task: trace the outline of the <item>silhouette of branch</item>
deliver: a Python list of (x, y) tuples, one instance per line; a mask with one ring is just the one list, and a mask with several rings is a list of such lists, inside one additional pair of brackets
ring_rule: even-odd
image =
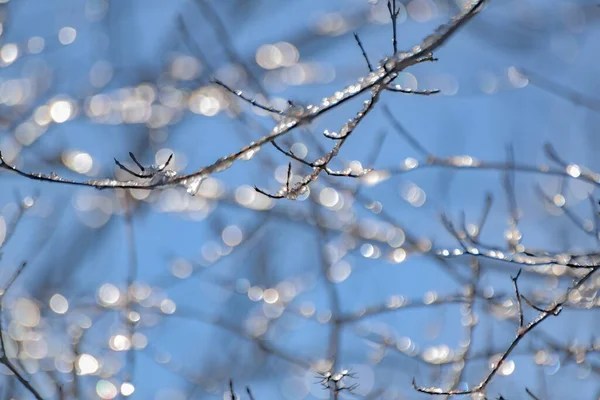
[(373, 68), (370, 61), (368, 57), (361, 41), (357, 33), (353, 33), (355, 39), (357, 43), (360, 48), (364, 59), (365, 59), (369, 72), (373, 72)]
[(393, 32), (392, 39), (393, 49), (394, 53), (397, 53), (397, 18), (399, 14), (400, 10), (401, 9), (397, 9), (396, 2), (396, 0), (388, 0), (388, 1), (387, 5), (391, 20), (392, 20), (392, 28)]

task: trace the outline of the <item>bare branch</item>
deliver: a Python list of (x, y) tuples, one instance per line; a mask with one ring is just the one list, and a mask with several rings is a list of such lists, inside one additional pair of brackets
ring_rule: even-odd
[(535, 395), (534, 395), (530, 389), (526, 388), (526, 393), (534, 400), (541, 400)]
[(24, 387), (37, 399), (42, 400), (43, 398), (40, 394), (14, 365), (6, 353), (6, 347), (4, 338), (3, 327), (4, 305), (4, 297), (13, 284), (23, 271), (27, 265), (24, 261), (11, 277), (0, 294), (0, 346), (3, 354), (0, 357), (0, 363), (4, 364), (15, 376)]
[(370, 61), (368, 57), (361, 41), (357, 33), (353, 33), (355, 39), (358, 45), (367, 64), (368, 70), (371, 72), (373, 72), (373, 68)]
[[(140, 183), (132, 181), (119, 181), (108, 179), (81, 181), (76, 181), (63, 178), (53, 173), (49, 175), (38, 173), (27, 173), (8, 163), (0, 157), (0, 167), (29, 179), (73, 185), (94, 187), (99, 189), (108, 188), (152, 189), (177, 184), (184, 185), (191, 194), (195, 194), (203, 180), (212, 173), (219, 172), (229, 168), (233, 162), (241, 158), (248, 159), (248, 155), (256, 153), (263, 145), (276, 139), (290, 132), (298, 126), (309, 123), (321, 115), (369, 90), (387, 85), (396, 77), (397, 73), (411, 66), (427, 60), (431, 60), (431, 54), (442, 45), (460, 28), (481, 10), (485, 0), (472, 1), (446, 24), (439, 27), (434, 34), (429, 36), (418, 46), (413, 47), (413, 51), (403, 52), (396, 52), (393, 57), (384, 60), (380, 66), (366, 77), (322, 100), (320, 104), (314, 104), (308, 106), (293, 116), (286, 116), (272, 129), (270, 133), (229, 155), (221, 158), (209, 165), (201, 168), (193, 173), (179, 176), (171, 175), (150, 183)], [(196, 3), (203, 7), (208, 7), (203, 1)], [(221, 24), (220, 29), (225, 30)]]
[(520, 268), (516, 276), (512, 277), (511, 278), (515, 292), (515, 296), (517, 300), (518, 311), (519, 319), (519, 327), (522, 328), (524, 324), (524, 319), (522, 306), (521, 301), (521, 297), (518, 286), (518, 279), (520, 276), (522, 271)]
[(393, 35), (392, 39), (393, 49), (394, 53), (397, 53), (397, 18), (399, 14), (400, 10), (401, 9), (397, 9), (396, 4), (396, 0), (388, 0), (387, 6), (392, 22)]
[(397, 133), (406, 140), (408, 141), (411, 146), (425, 157), (428, 158), (432, 155), (416, 138), (407, 131), (404, 127), (394, 116), (387, 105), (383, 105), (382, 108), (383, 113), (390, 122), (394, 128)]
[(259, 103), (255, 100), (249, 98), (244, 95), (242, 91), (236, 91), (232, 89), (220, 80), (215, 79), (213, 82), (223, 88), (235, 96), (249, 103), (253, 106), (268, 112), (281, 115), (284, 114), (284, 110), (279, 110), (269, 106), (263, 105)]
[(464, 395), (482, 392), (497, 373), (502, 365), (524, 337), (550, 316), (557, 316), (562, 308), (563, 304), (567, 301), (570, 293), (579, 288), (590, 279), (593, 275), (600, 267), (594, 267), (574, 284), (556, 301), (553, 306), (548, 309), (543, 311), (532, 321), (526, 325), (519, 328), (515, 338), (508, 347), (502, 354), (500, 358), (494, 365), (486, 377), (477, 385), (471, 389), (465, 390), (444, 391), (440, 388), (432, 387), (427, 388), (418, 386), (413, 378), (412, 384), (414, 389), (420, 392), (435, 395), (445, 395), (449, 396)]

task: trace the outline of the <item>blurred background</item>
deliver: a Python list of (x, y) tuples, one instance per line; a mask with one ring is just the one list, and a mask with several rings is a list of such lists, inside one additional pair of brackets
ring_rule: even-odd
[[(596, 224), (598, 189), (580, 178), (587, 169), (600, 171), (598, 131), (600, 100), (596, 64), (600, 9), (594, 1), (493, 1), (434, 55), (440, 61), (420, 64), (400, 73), (395, 83), (412, 90), (440, 89), (438, 95), (424, 96), (387, 92), (347, 141), (331, 168), (375, 169), (362, 178), (320, 176), (298, 200), (275, 200), (254, 191), (254, 186), (273, 194), (286, 184), (289, 159), (268, 144), (253, 157), (205, 180), (194, 197), (178, 186), (157, 190), (102, 190), (35, 181), (0, 169), (0, 284), (5, 285), (24, 262), (28, 264), (2, 299), (4, 354), (43, 398), (228, 399), (230, 378), (239, 398), (274, 399), (378, 398), (387, 400), (429, 398), (411, 388), (413, 376), (418, 384), (465, 391), (481, 383), (516, 336), (519, 313), (512, 280), (522, 265), (486, 257), (455, 255), (463, 249), (439, 218), (443, 214), (490, 249), (512, 252), (530, 249), (564, 255), (567, 261), (522, 267), (519, 290), (541, 308), (558, 298), (581, 273), (564, 265), (574, 255), (598, 251)], [(188, 174), (269, 133), (276, 119), (212, 83), (215, 77), (259, 102), (285, 109), (289, 100), (300, 106), (316, 103), (369, 73), (353, 32), (357, 33), (373, 65), (393, 53), (391, 20), (386, 0), (171, 0), (60, 0), (54, 1), (0, 0), (0, 149), (5, 161), (28, 172), (55, 173), (70, 179), (133, 179), (114, 159), (137, 171), (127, 154), (132, 151), (143, 166), (160, 165), (172, 154), (171, 169)], [(560, 316), (548, 318), (518, 344), (486, 389), (487, 398), (527, 399), (526, 387), (541, 399), (599, 398), (600, 348), (598, 315), (600, 276), (572, 295)], [(464, 6), (463, 0), (398, 0), (398, 49), (411, 49)], [(321, 133), (337, 130), (360, 110), (366, 94), (285, 135), (278, 144), (303, 159), (314, 160), (328, 153), (334, 142)], [(30, 399), (33, 395), (2, 365), (0, 391), (2, 399)], [(561, 164), (543, 149), (548, 142), (569, 166), (566, 173), (543, 173)], [(311, 171), (307, 166), (292, 161), (293, 182)], [(341, 383), (323, 381), (323, 374), (347, 372)], [(525, 324), (539, 313), (523, 303)], [(486, 399), (478, 393), (457, 398)]]

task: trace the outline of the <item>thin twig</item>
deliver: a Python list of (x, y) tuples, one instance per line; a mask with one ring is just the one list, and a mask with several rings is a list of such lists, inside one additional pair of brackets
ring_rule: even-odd
[(546, 309), (539, 307), (534, 304), (525, 296), (524, 295), (520, 295), (521, 299), (525, 301), (530, 307), (539, 312), (546, 312)]
[(367, 64), (367, 66), (370, 72), (373, 72), (373, 68), (371, 63), (368, 57), (361, 41), (357, 33), (354, 32), (353, 34), (356, 41), (361, 50), (363, 57), (365, 60)]
[(527, 394), (534, 400), (540, 400), (539, 397), (538, 397), (531, 392), (530, 389), (527, 388), (525, 389)]
[(235, 96), (240, 98), (245, 101), (249, 103), (253, 106), (268, 112), (281, 115), (284, 114), (284, 110), (279, 110), (272, 107), (260, 104), (255, 99), (251, 99), (245, 96), (242, 91), (237, 91), (232, 89), (220, 80), (216, 79), (213, 82), (226, 90)]
[(401, 9), (397, 9), (396, 4), (396, 0), (388, 0), (387, 7), (388, 5), (388, 9), (392, 23), (393, 35), (392, 39), (393, 49), (394, 54), (397, 53), (397, 18), (399, 14), (400, 10)]
[(229, 381), (230, 399), (232, 400), (236, 400), (236, 397), (233, 385), (233, 381), (231, 378)]
[(519, 327), (522, 328), (524, 324), (524, 318), (522, 306), (521, 302), (521, 298), (518, 286), (518, 279), (521, 275), (522, 269), (519, 269), (518, 273), (513, 277), (511, 277), (511, 281), (512, 280), (515, 293), (515, 296), (517, 300), (518, 311), (519, 321)]
[(382, 110), (385, 116), (390, 122), (394, 128), (397, 133), (407, 141), (411, 146), (425, 157), (428, 158), (433, 154), (425, 148), (416, 138), (407, 131), (404, 127), (395, 117), (392, 113), (387, 105), (383, 105)]
[(121, 169), (136, 177), (145, 179), (152, 178), (158, 173), (164, 171), (168, 166), (172, 160), (173, 156), (172, 152), (164, 164), (160, 166), (155, 168), (146, 168), (138, 161), (132, 152), (129, 152), (129, 156), (140, 169), (143, 173), (148, 169), (152, 170), (150, 173), (144, 174), (137, 173), (128, 168), (120, 162), (115, 158), (114, 161)]
[[(134, 162), (140, 169), (143, 173), (145, 171), (145, 167), (138, 161), (133, 152), (130, 152), (128, 153), (130, 157)], [(167, 161), (166, 166), (169, 163), (173, 155), (172, 153)]]

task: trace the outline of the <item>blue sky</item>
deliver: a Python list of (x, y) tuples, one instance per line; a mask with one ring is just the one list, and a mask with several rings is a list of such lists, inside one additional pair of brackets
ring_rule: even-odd
[[(442, 211), (457, 221), (464, 210), (468, 224), (477, 222), (488, 191), (495, 199), (481, 239), (502, 247), (509, 213), (500, 171), (459, 171), (442, 168), (419, 169), (362, 187), (357, 200), (339, 187), (355, 188), (356, 179), (321, 177), (310, 189), (314, 199), (336, 192), (340, 213), (321, 207), (320, 214), (333, 227), (356, 221), (362, 238), (336, 232), (323, 234), (307, 222), (314, 211), (310, 201), (277, 200), (267, 212), (250, 209), (269, 203), (265, 198), (247, 206), (252, 185), (275, 193), (288, 160), (267, 145), (256, 156), (205, 182), (196, 198), (172, 189), (150, 194), (133, 193), (128, 202), (132, 215), (133, 247), (128, 235), (123, 193), (34, 182), (3, 172), (2, 205), (14, 202), (13, 190), (40, 197), (4, 250), (2, 278), (22, 260), (33, 258), (12, 294), (35, 299), (47, 322), (37, 328), (53, 346), (66, 346), (65, 328), (85, 315), (95, 321), (82, 342), (82, 352), (122, 367), (106, 380), (117, 387), (133, 363), (135, 399), (222, 398), (230, 376), (240, 390), (250, 384), (257, 399), (324, 398), (312, 372), (272, 356), (264, 357), (253, 343), (226, 329), (260, 331), (269, 320), (264, 341), (311, 364), (327, 356), (331, 289), (320, 267), (324, 256), (341, 282), (333, 285), (343, 314), (395, 300), (457, 295), (465, 289), (432, 259), (409, 249), (403, 263), (390, 262), (391, 248), (363, 238), (390, 230), (390, 224), (436, 248), (458, 246), (439, 221)], [(252, 96), (255, 89), (230, 61), (229, 47), (266, 89), (274, 103), (314, 104), (369, 72), (351, 33), (357, 31), (373, 64), (391, 52), (391, 23), (385, 22), (386, 4), (363, 0), (210, 2), (224, 23), (231, 45), (216, 30), (215, 18), (190, 1), (63, 1), (47, 3), (29, 1), (4, 3), (3, 45), (17, 43), (20, 56), (2, 67), (2, 110), (11, 121), (0, 136), (0, 150), (25, 171), (56, 172), (70, 178), (129, 177), (114, 169), (113, 158), (126, 162), (130, 150), (146, 165), (163, 161), (173, 151), (175, 169), (190, 173), (262, 136), (275, 124), (272, 118), (235, 99), (203, 89), (215, 75)], [(399, 136), (381, 111), (384, 105), (428, 151), (440, 158), (461, 155), (494, 162), (506, 161), (506, 146), (513, 145), (516, 163), (549, 164), (542, 147), (550, 141), (564, 159), (598, 170), (595, 131), (598, 115), (523, 78), (517, 71), (526, 70), (591, 96), (598, 90), (593, 74), (598, 12), (590, 2), (493, 2), (435, 55), (440, 61), (416, 66), (400, 75), (398, 83), (443, 91), (434, 97), (384, 93), (376, 110), (363, 121), (344, 146), (339, 159), (379, 170), (397, 169), (408, 157), (423, 161), (423, 156)], [(374, 338), (385, 334), (425, 349), (456, 348), (464, 335), (461, 306), (455, 304), (394, 311), (368, 318), (341, 331), (338, 366), (356, 371), (359, 395), (386, 389), (386, 398), (418, 398), (409, 386), (413, 375), (424, 386), (439, 384), (435, 374), (412, 359), (391, 353), (382, 354)], [(536, 197), (535, 184), (551, 197), (561, 190), (560, 178), (518, 173), (515, 181), (517, 204), (523, 215), (519, 227), (527, 247), (556, 251), (595, 249), (596, 243)], [(515, 371), (495, 378), (487, 394), (525, 399), (525, 387), (562, 399), (576, 389), (585, 397), (598, 391), (586, 363), (534, 368), (528, 342), (512, 358)], [(135, 306), (142, 316), (136, 329), (149, 343), (131, 359), (109, 349), (110, 337), (127, 333), (120, 310), (98, 304), (101, 285), (111, 284), (123, 291), (129, 280), (132, 253), (135, 257), (135, 281), (153, 288), (149, 306)], [(409, 49), (457, 9), (446, 1), (415, 0), (402, 10), (398, 31), (399, 48)], [(305, 144), (310, 158), (322, 156), (318, 146), (332, 146), (319, 132), (337, 129), (360, 109), (363, 97), (338, 108), (280, 142), (285, 146)], [(597, 327), (591, 312), (566, 310), (560, 317), (546, 321), (540, 329), (556, 339), (588, 343)], [(514, 337), (514, 322), (490, 318), (483, 304), (475, 304), (479, 321), (473, 336), (473, 352), (505, 348)], [(298, 50), (298, 64), (311, 74), (300, 82), (294, 66), (265, 70), (255, 58), (262, 45), (289, 42)], [(511, 294), (515, 267), (497, 262), (482, 263), (481, 287)], [(589, 218), (588, 195), (596, 195), (589, 185), (573, 180), (565, 187), (565, 200), (583, 218)], [(29, 143), (26, 121), (36, 121), (34, 111), (61, 113), (60, 100), (70, 103), (67, 121), (47, 123), (37, 139)], [(566, 288), (570, 280), (529, 274), (522, 279), (523, 291), (559, 294), (554, 287)], [(54, 293), (63, 293), (71, 307), (66, 315), (54, 315), (47, 304)], [(479, 383), (487, 362), (469, 365), (460, 388)], [(188, 57), (196, 55), (177, 26), (179, 15), (206, 59), (193, 62)], [(199, 103), (217, 98), (222, 109), (211, 117), (193, 108), (193, 94)], [(82, 177), (66, 149), (94, 161)], [(144, 122), (118, 123), (110, 118), (135, 118), (137, 106), (152, 113)], [(25, 54), (32, 37), (44, 37), (45, 48), (39, 54)], [(93, 396), (99, 376), (82, 377), (85, 395)], [(450, 270), (468, 277), (467, 259), (452, 260)], [(183, 71), (197, 68), (195, 79), (175, 79), (177, 59)], [(268, 302), (266, 289), (274, 289), (289, 301)], [(182, 375), (203, 378), (196, 392)], [(92, 103), (101, 109), (105, 101), (114, 109), (94, 115)], [(15, 205), (4, 207), (2, 215), (9, 221)], [(171, 273), (186, 276), (191, 265), (199, 272), (182, 280)], [(15, 90), (23, 90), (24, 98), (13, 104)], [(69, 40), (65, 26), (77, 31), (73, 42)], [(152, 107), (143, 101), (148, 93), (156, 98)], [(380, 136), (383, 142), (376, 158), (372, 158)], [(174, 304), (174, 314), (163, 312)], [(238, 229), (244, 240), (237, 244)]]

